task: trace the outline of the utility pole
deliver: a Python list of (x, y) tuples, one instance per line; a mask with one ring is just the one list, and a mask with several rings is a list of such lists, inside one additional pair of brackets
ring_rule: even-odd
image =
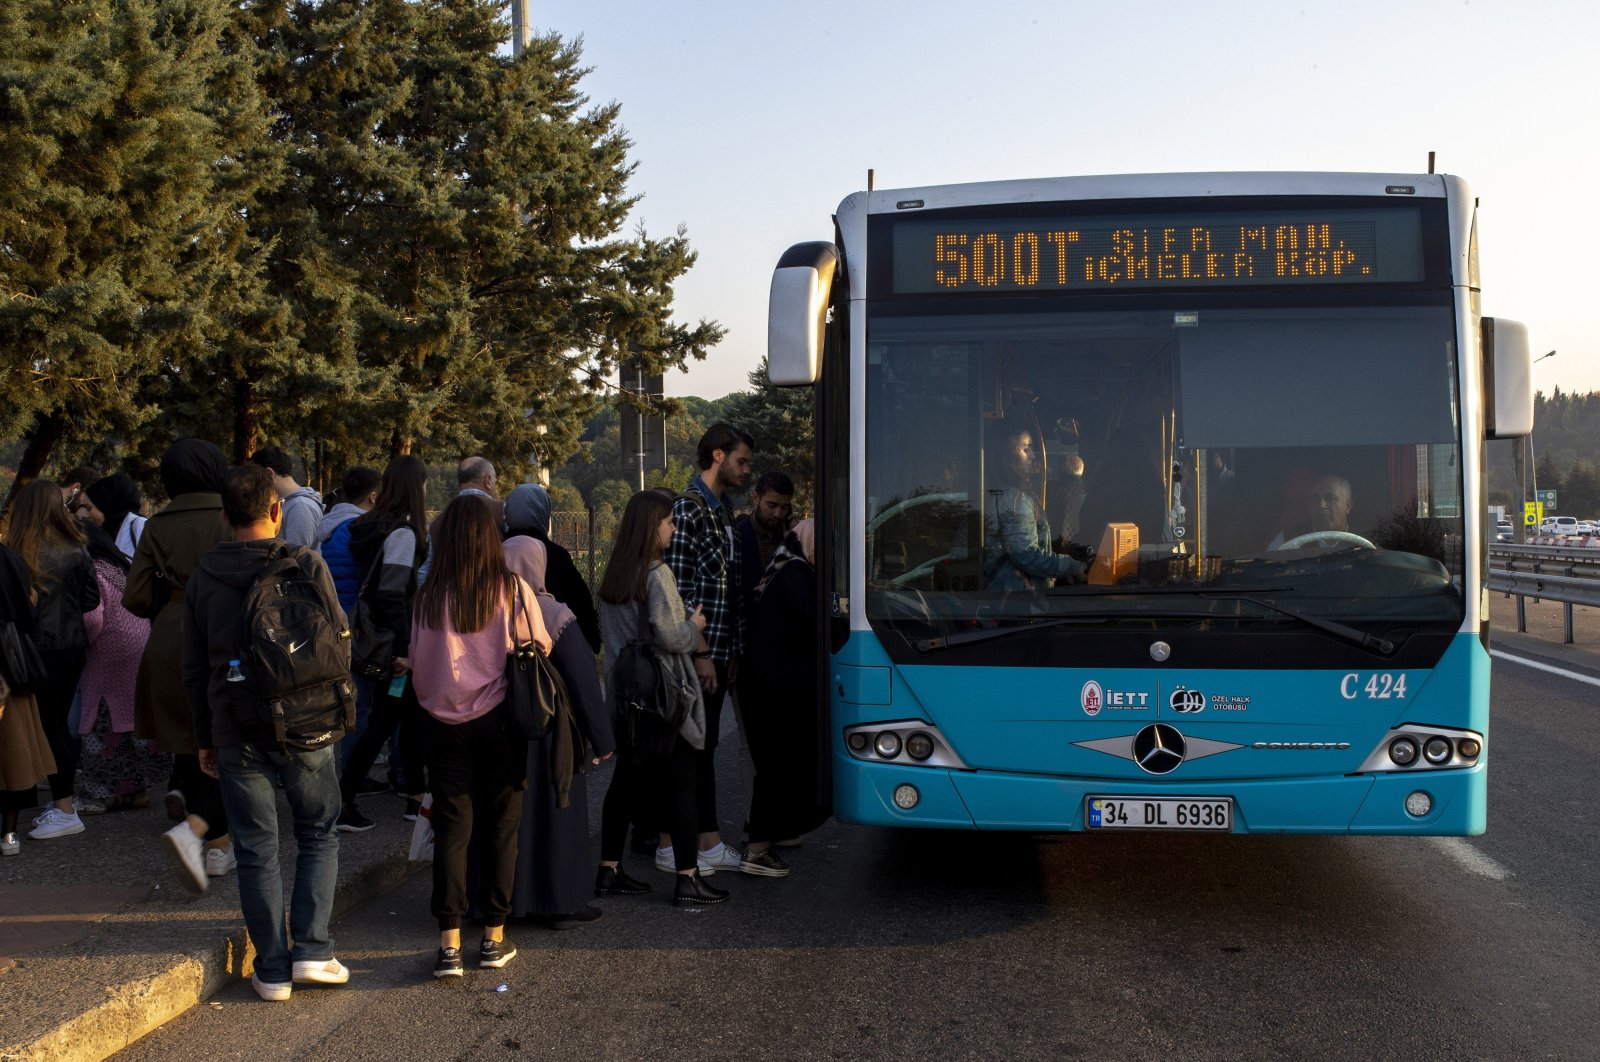
[(514, 58), (520, 58), (530, 39), (532, 31), (531, 18), (531, 0), (510, 0), (512, 27), (512, 52)]

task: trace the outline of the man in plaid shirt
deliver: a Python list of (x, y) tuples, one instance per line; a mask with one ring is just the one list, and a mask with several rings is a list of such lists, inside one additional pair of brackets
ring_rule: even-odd
[[(706, 746), (696, 754), (696, 780), (699, 815), (699, 872), (741, 869), (742, 854), (722, 843), (717, 813), (714, 755), (725, 693), (735, 677), (742, 646), (739, 542), (733, 526), (733, 509), (727, 493), (741, 490), (750, 479), (754, 443), (748, 432), (719, 422), (708, 429), (697, 446), (698, 474), (673, 505), (674, 533), (664, 558), (673, 573), (688, 616), (701, 608), (708, 622), (695, 654), (696, 672), (705, 691)], [(657, 868), (676, 870), (670, 848), (657, 851)]]

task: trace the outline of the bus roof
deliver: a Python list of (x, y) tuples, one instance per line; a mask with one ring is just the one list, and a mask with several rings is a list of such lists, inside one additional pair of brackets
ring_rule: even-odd
[(1175, 198), (1294, 196), (1412, 196), (1424, 198), (1446, 198), (1452, 185), (1461, 186), (1459, 179), (1440, 174), (1392, 174), (1313, 172), (1223, 172), (1107, 175), (1064, 177), (971, 183), (879, 190), (852, 194), (840, 204), (840, 213), (861, 209), (863, 199), (868, 214), (944, 209), (1016, 203)]

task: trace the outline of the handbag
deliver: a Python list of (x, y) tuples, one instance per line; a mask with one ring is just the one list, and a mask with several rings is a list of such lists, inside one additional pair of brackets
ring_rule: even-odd
[(522, 642), (517, 639), (516, 617), (519, 608), (525, 613), (527, 607), (519, 584), (513, 607), (512, 626), (513, 648), (507, 655), (505, 674), (506, 684), (506, 700), (513, 722), (519, 731), (530, 740), (537, 740), (546, 736), (555, 722), (560, 706), (568, 698), (565, 685), (554, 666), (533, 642)]
[(392, 667), (395, 636), (392, 630), (379, 622), (372, 606), (366, 599), (367, 589), (373, 575), (381, 565), (383, 555), (381, 547), (359, 588), (350, 622), (352, 635), (351, 666), (353, 673), (370, 681), (378, 681), (388, 675)]
[(14, 621), (6, 620), (0, 627), (0, 667), (8, 684), (13, 692), (30, 692), (47, 678), (46, 668), (32, 637), (21, 632)]

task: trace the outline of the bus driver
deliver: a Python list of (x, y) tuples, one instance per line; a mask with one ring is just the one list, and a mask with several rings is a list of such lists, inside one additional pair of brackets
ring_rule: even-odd
[(1081, 581), (1087, 569), (1078, 560), (1052, 552), (1050, 526), (1030, 487), (1035, 464), (1036, 442), (1031, 429), (1015, 420), (1002, 419), (990, 423), (986, 451), (992, 473), (991, 484), (986, 489), (983, 585), (990, 590), (1049, 588), (1058, 579)]

